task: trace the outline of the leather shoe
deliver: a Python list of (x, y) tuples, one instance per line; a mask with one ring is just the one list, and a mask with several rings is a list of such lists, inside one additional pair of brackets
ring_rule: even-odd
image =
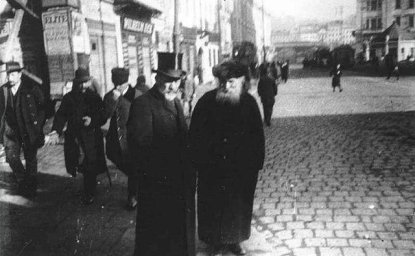
[(239, 245), (241, 244), (233, 244), (228, 246), (229, 252), (230, 250), (233, 254), (238, 255), (246, 255), (247, 252)]

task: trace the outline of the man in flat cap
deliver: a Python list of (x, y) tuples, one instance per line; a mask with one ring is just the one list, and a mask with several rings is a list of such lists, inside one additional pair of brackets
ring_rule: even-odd
[(248, 92), (248, 68), (244, 65), (230, 60), (221, 64), (213, 70), (214, 75), (218, 78), (219, 84), (218, 88), (208, 92), (199, 99), (192, 116), (190, 127), (190, 150), (198, 175), (198, 207), (198, 230), (199, 238), (211, 246), (211, 255), (220, 255), (228, 250), (237, 255), (243, 255), (247, 252), (239, 244), (250, 237), (250, 231), (254, 193), (257, 181), (258, 171), (263, 168), (264, 154), (264, 135), (261, 117), (256, 101)]
[(52, 132), (48, 135), (48, 144), (57, 144), (59, 140), (59, 135), (63, 134), (64, 127), (66, 126), (64, 148), (65, 164), (68, 173), (74, 176), (79, 172), (83, 174), (84, 186), (84, 191), (82, 199), (83, 203), (87, 205), (94, 203), (96, 188), (96, 179), (97, 175), (108, 171), (105, 156), (103, 138), (101, 127), (106, 122), (103, 103), (102, 99), (96, 92), (91, 89), (91, 78), (88, 71), (83, 68), (78, 68), (75, 73), (75, 77), (73, 81), (72, 90), (63, 97), (62, 102), (55, 116), (52, 128)]
[(174, 256), (195, 256), (195, 249), (194, 180), (194, 176), (191, 171), (187, 154), (187, 127), (182, 107), (177, 96), (178, 89), (182, 72), (180, 71), (181, 54), (159, 52), (154, 86), (143, 95), (135, 99), (131, 106), (129, 120), (127, 124), (127, 133), (129, 148), (133, 161), (133, 165), (139, 173), (138, 200), (136, 230), (136, 239), (135, 256), (145, 256), (165, 255)]
[[(7, 62), (6, 67), (8, 82), (1, 86), (0, 95), (0, 114), (1, 118), (0, 133), (0, 144), (4, 145), (7, 162), (12, 170), (13, 176), (18, 184), (18, 194), (30, 198), (36, 196), (37, 182), (37, 149), (44, 144), (43, 126), (45, 122), (45, 98), (39, 86), (26, 78), (22, 76), (22, 69), (19, 63), (15, 62)], [(26, 164), (24, 167), (20, 158), (20, 151), (23, 151)]]
[(129, 74), (129, 70), (124, 68), (113, 68), (111, 72), (112, 74), (112, 81), (115, 87), (104, 96), (105, 115), (107, 119), (110, 119), (110, 123), (108, 132), (106, 136), (106, 155), (116, 166), (128, 176), (128, 206), (127, 204), (128, 209), (133, 210), (137, 205), (138, 173), (133, 168), (127, 142), (127, 122), (128, 120), (130, 107), (133, 100), (139, 95), (137, 90), (128, 83)]

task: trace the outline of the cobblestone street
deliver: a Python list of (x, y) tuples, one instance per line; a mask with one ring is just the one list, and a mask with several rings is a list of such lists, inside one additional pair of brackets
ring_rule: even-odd
[[(328, 256), (380, 256), (387, 255), (406, 256), (415, 255), (415, 138), (415, 90), (413, 77), (404, 77), (398, 81), (386, 81), (382, 78), (346, 75), (342, 80), (344, 91), (332, 93), (328, 72), (292, 70), (294, 78), (279, 86), (271, 128), (265, 128), (266, 142), (266, 157), (264, 169), (260, 171), (255, 200), (251, 239), (244, 244), (251, 256), (276, 256), (280, 255), (301, 256), (323, 255)], [(100, 176), (96, 203), (87, 207), (80, 205), (79, 194), (83, 177), (70, 178), (65, 172), (63, 158), (63, 147), (61, 145), (42, 149), (39, 155), (39, 182), (38, 197), (32, 202), (11, 193), (12, 188), (9, 168), (0, 163), (0, 256), (26, 255), (30, 256), (59, 255), (132, 255), (135, 236), (135, 212), (129, 212), (124, 209), (127, 193), (126, 177), (109, 163), (113, 184), (111, 188), (105, 175)], [(203, 244), (199, 244), (198, 256), (206, 256), (206, 249)]]

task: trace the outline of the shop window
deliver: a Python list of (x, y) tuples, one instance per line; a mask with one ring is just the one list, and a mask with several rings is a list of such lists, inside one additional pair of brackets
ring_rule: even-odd
[(415, 1), (413, 0), (409, 0), (409, 4), (408, 8), (412, 8), (410, 9), (414, 8), (414, 3)]
[(377, 21), (377, 27), (378, 29), (382, 29), (382, 18), (378, 18)]
[(413, 28), (414, 26), (414, 15), (407, 16), (409, 17), (409, 27)]
[(376, 30), (377, 26), (377, 19), (375, 18), (373, 19), (371, 19), (371, 30)]
[(405, 48), (401, 48), (401, 52), (403, 56), (405, 53)]
[(398, 16), (396, 18), (396, 24), (400, 26), (401, 24), (401, 18), (402, 17)]
[(369, 29), (370, 27), (370, 21), (368, 18), (366, 21), (366, 29)]
[(401, 7), (401, 0), (395, 0), (395, 9), (400, 9)]
[(91, 45), (91, 49), (94, 51), (97, 50), (97, 45), (94, 41)]

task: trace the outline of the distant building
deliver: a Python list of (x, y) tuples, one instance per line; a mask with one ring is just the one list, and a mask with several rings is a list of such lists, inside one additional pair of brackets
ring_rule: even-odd
[(357, 0), (357, 22), (359, 29), (356, 33), (358, 45), (358, 51), (363, 52), (366, 61), (376, 56), (381, 57), (388, 53), (392, 54), (398, 60), (403, 60), (415, 54), (415, 26), (414, 22), (415, 16), (415, 0), (373, 0), (369, 1), (363, 0)]
[(255, 32), (256, 38), (255, 43), (258, 49), (258, 61), (261, 63), (263, 60), (264, 52), (265, 48), (266, 55), (268, 60), (272, 58), (271, 46), (272, 26), (271, 28), (272, 18), (269, 12), (264, 8), (262, 0), (254, 0), (253, 10), (253, 14), (255, 27)]
[(255, 44), (256, 40), (256, 33), (254, 20), (253, 13), (253, 8), (254, 4), (253, 0), (238, 0), (234, 2), (234, 9), (231, 16), (231, 20), (232, 40), (233, 43), (239, 43), (243, 41), (247, 41), (251, 42)]
[(355, 28), (351, 26), (346, 24), (342, 21), (340, 20), (336, 20), (338, 21), (333, 21), (328, 23), (326, 27), (325, 36), (324, 34), (323, 42), (332, 48), (340, 45), (347, 44), (353, 44), (355, 40), (355, 37), (353, 36), (353, 32)]

